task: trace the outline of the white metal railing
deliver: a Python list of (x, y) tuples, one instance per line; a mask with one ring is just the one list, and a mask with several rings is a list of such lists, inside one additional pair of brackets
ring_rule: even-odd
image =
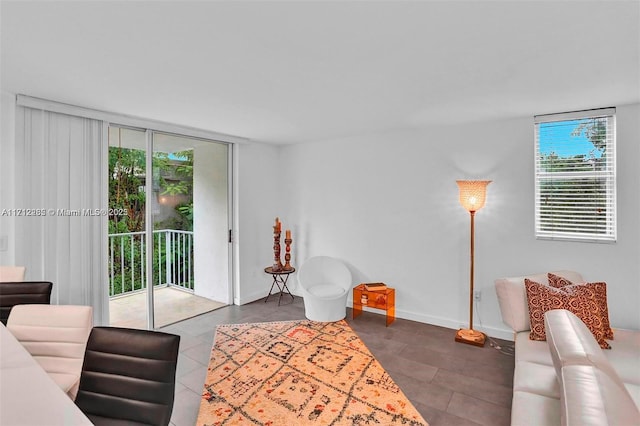
[[(194, 287), (193, 272), (193, 231), (165, 230), (153, 230), (153, 286), (175, 286), (192, 292)], [(109, 256), (108, 260), (109, 276), (109, 290), (110, 298), (146, 289), (146, 252), (148, 248), (145, 232), (131, 232), (129, 233), (109, 234)]]

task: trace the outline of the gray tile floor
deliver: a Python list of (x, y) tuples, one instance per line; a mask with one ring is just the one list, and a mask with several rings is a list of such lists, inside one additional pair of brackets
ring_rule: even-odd
[[(458, 425), (509, 425), (514, 365), (514, 357), (503, 354), (488, 345), (482, 348), (454, 342), (455, 330), (399, 319), (386, 328), (383, 315), (366, 312), (355, 320), (350, 319), (352, 310), (348, 309), (347, 321), (431, 426)], [(272, 298), (266, 303), (261, 300), (242, 306), (228, 306), (206, 314), (165, 327), (160, 330), (181, 335), (180, 353), (178, 362), (175, 401), (171, 423), (175, 426), (193, 426), (196, 420), (215, 330), (218, 324), (259, 322), (304, 319), (303, 300), (297, 297), (293, 303), (277, 306), (277, 299)], [(509, 342), (498, 341), (503, 346)]]

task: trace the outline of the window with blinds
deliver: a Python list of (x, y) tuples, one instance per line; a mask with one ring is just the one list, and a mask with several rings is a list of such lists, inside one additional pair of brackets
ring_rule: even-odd
[(535, 232), (537, 238), (546, 239), (611, 242), (616, 241), (616, 178), (615, 155), (615, 108), (535, 116)]

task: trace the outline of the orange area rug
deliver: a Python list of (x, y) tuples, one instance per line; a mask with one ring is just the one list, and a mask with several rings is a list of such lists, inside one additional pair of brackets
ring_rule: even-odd
[(277, 426), (328, 425), (427, 425), (427, 423), (345, 321), (322, 323), (306, 321), (295, 321), (222, 325), (217, 328), (196, 425), (254, 425)]

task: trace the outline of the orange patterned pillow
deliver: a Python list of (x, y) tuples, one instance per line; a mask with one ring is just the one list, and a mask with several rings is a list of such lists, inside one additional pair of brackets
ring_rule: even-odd
[(614, 339), (614, 334), (610, 325), (608, 309), (608, 305), (606, 287), (606, 283), (602, 282), (592, 283), (573, 283), (567, 279), (559, 276), (552, 273), (548, 273), (548, 281), (549, 285), (555, 288), (567, 289), (572, 288), (570, 286), (579, 286), (589, 284), (593, 286), (595, 290), (595, 296), (600, 308), (604, 330), (604, 338), (612, 340)]
[(587, 284), (566, 289), (559, 289), (537, 283), (525, 278), (525, 285), (531, 325), (530, 340), (546, 340), (544, 314), (548, 311), (554, 309), (566, 309), (578, 316), (587, 326), (602, 349), (607, 349), (611, 348), (604, 338), (604, 330), (601, 318), (600, 307), (596, 299), (595, 290), (591, 285)]

